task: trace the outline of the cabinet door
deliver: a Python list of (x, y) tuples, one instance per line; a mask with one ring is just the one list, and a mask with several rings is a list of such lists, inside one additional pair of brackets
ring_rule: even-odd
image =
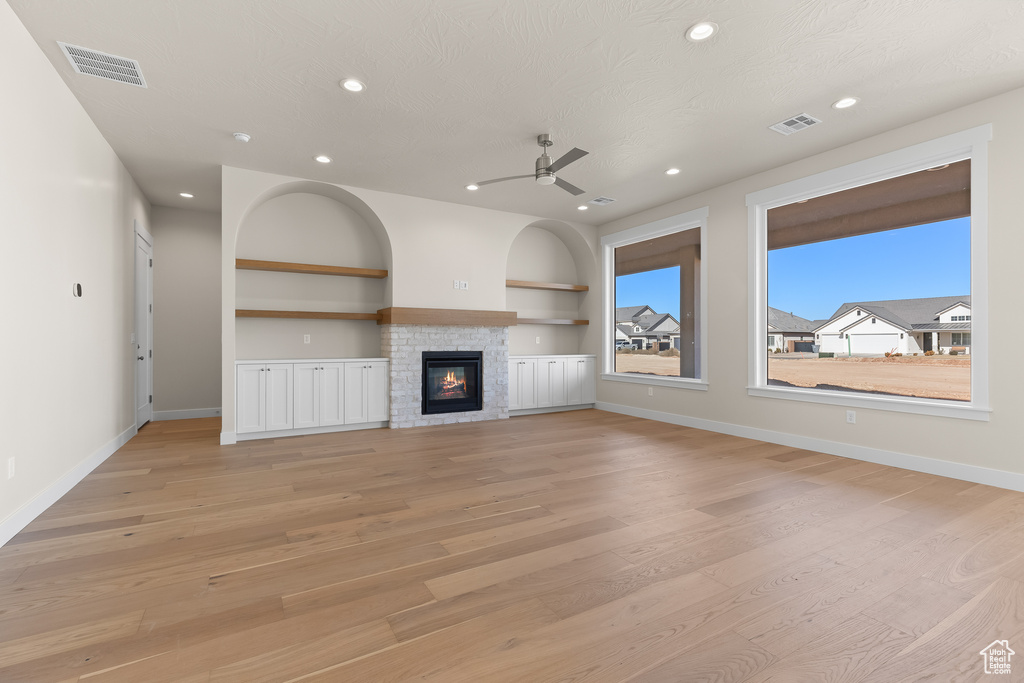
[(236, 365), (236, 433), (260, 432), (266, 430), (265, 411), (265, 365)]
[(371, 422), (389, 421), (388, 385), (389, 381), (389, 363), (381, 361), (367, 362), (365, 385), (366, 389), (365, 400), (367, 405), (366, 412), (366, 421)]
[(508, 410), (517, 410), (521, 408), (519, 370), (521, 362), (517, 359), (510, 359), (508, 362), (508, 389), (509, 393), (508, 406)]
[(345, 363), (344, 392), (344, 411), (346, 424), (360, 423), (367, 422), (366, 385), (367, 362), (351, 362)]
[(293, 428), (298, 429), (320, 426), (319, 406), (320, 402), (320, 365), (315, 363), (294, 364), (293, 387), (294, 385), (293, 400), (294, 417)]
[(519, 370), (520, 407), (523, 409), (531, 409), (537, 407), (537, 393), (536, 389), (537, 367), (537, 359), (532, 358), (522, 360)]
[(549, 358), (539, 358), (534, 361), (536, 364), (536, 382), (535, 387), (536, 403), (536, 407), (548, 407), (552, 405), (551, 400), (551, 381), (553, 373), (553, 367)]
[(583, 364), (582, 360), (578, 359), (568, 359), (567, 366), (567, 405), (577, 405), (583, 403), (582, 396)]
[[(547, 360), (549, 385), (548, 392), (549, 406), (565, 406), (567, 402), (567, 358), (552, 358)], [(541, 358), (538, 363), (544, 362)]]
[(345, 423), (345, 387), (344, 383), (345, 373), (345, 363), (326, 363), (321, 365), (319, 383), (320, 388), (319, 395), (319, 426), (333, 426)]
[(578, 364), (579, 370), (579, 379), (582, 390), (581, 403), (585, 404), (596, 403), (596, 370), (595, 359), (591, 358), (580, 359)]
[(293, 429), (293, 364), (267, 364), (265, 374), (266, 431)]

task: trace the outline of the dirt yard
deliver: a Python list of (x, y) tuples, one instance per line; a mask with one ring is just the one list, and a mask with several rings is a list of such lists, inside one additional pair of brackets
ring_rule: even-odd
[(770, 356), (768, 360), (769, 383), (781, 383), (801, 387), (835, 388), (909, 396), (968, 401), (970, 397), (970, 356), (953, 357), (936, 355), (929, 357), (904, 356), (897, 358), (775, 358)]
[(616, 372), (629, 372), (680, 377), (680, 357), (627, 353), (616, 353)]

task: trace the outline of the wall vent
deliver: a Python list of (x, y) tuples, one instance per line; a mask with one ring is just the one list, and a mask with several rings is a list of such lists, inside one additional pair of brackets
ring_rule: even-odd
[(807, 128), (821, 122), (822, 121), (806, 113), (802, 113), (768, 127), (772, 130), (784, 135), (789, 135)]
[(603, 206), (609, 204), (617, 200), (611, 198), (602, 196), (593, 199), (587, 202), (588, 204), (598, 206)]
[(146, 88), (148, 87), (141, 73), (141, 69), (137, 61), (57, 41), (59, 45), (77, 73), (88, 75)]

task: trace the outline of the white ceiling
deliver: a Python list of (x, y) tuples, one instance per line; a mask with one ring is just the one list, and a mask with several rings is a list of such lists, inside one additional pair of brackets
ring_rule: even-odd
[[(221, 164), (534, 215), (598, 224), (1024, 85), (1024, 3), (1011, 0), (384, 0), (7, 0), (154, 204), (219, 209)], [(555, 158), (577, 145), (591, 153), (558, 174), (587, 192), (579, 197), (526, 179), (488, 186), (472, 194), (463, 188), (471, 181), (533, 172), (537, 133), (551, 133)], [(138, 60), (149, 86), (146, 90), (74, 73), (56, 43), (62, 41)], [(804, 111), (824, 122), (787, 138), (767, 126)], [(685, 28), (703, 19), (717, 22), (721, 32), (702, 44), (684, 40)], [(369, 88), (357, 96), (338, 87), (345, 77), (361, 78)], [(602, 194), (618, 201), (580, 213), (575, 206)], [(829, 105), (846, 94), (862, 98), (859, 106), (839, 112)], [(233, 141), (235, 130), (253, 135), (248, 145)], [(311, 160), (319, 152), (335, 158), (328, 167)], [(672, 165), (683, 169), (676, 177), (663, 174)], [(194, 191), (194, 200), (179, 199), (179, 191)]]

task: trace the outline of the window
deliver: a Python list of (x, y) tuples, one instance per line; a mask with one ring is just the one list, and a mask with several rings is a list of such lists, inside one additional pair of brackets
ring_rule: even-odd
[[(602, 379), (702, 389), (706, 389), (707, 328), (705, 322), (707, 282), (705, 245), (707, 209), (702, 209), (605, 236), (602, 240), (603, 277), (605, 286)], [(614, 345), (615, 332), (623, 326), (643, 333), (647, 341), (643, 350)]]
[[(983, 126), (747, 195), (751, 267), (750, 293), (754, 315), (750, 333), (749, 394), (774, 398), (988, 420), (987, 332), (983, 313), (987, 310), (987, 146), (992, 127)], [(830, 357), (776, 358), (761, 345), (768, 320), (780, 310), (793, 311), (792, 325), (810, 325), (819, 351)], [(947, 375), (938, 387), (924, 380), (924, 368), (950, 339), (964, 347), (975, 335), (971, 355), (941, 364)], [(971, 332), (946, 333), (940, 319), (967, 323), (971, 315), (944, 316), (959, 303), (966, 303), (979, 318)], [(866, 326), (858, 308), (864, 308), (872, 322)], [(935, 278), (935, 265), (942, 263), (942, 277)], [(894, 354), (898, 363), (877, 362)]]

